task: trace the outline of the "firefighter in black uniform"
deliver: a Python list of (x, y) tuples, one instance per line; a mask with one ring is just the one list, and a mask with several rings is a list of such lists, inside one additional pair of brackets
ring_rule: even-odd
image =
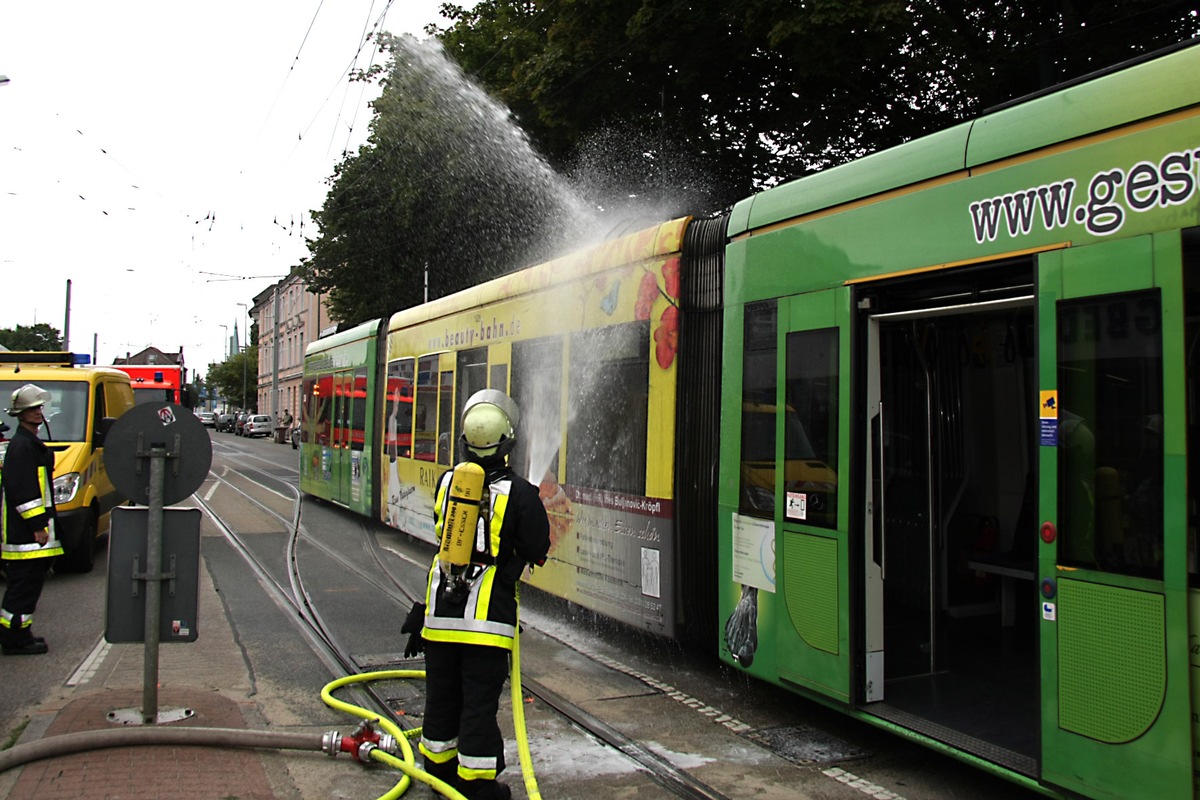
[(34, 655), (49, 652), (45, 640), (32, 634), (33, 615), (40, 597), (50, 559), (64, 552), (55, 532), (55, 509), (53, 495), (54, 454), (38, 437), (38, 430), (44, 421), (43, 407), (50, 398), (49, 393), (33, 384), (26, 384), (13, 393), (8, 415), (18, 418), (19, 424), (8, 445), (0, 478), (0, 523), (3, 527), (0, 553), (6, 566), (7, 584), (0, 610), (0, 648), (5, 655)]
[[(513, 472), (507, 462), (519, 416), (515, 403), (504, 392), (485, 390), (473, 394), (464, 408), (461, 443), (468, 462), (479, 465), (486, 477), (468, 565), (460, 575), (448, 575), (438, 557), (431, 567), (425, 605), (417, 604), (401, 630), (412, 634), (406, 654), (413, 655), (422, 644), (425, 648), (427, 693), (420, 749), (428, 773), (450, 784), (472, 800), (508, 800), (512, 791), (496, 777), (505, 769), (504, 742), (496, 717), (517, 630), (518, 583), (528, 564), (543, 565), (550, 545), (548, 519), (536, 486)], [(435, 503), (435, 528), (443, 545), (451, 527), (446, 523), (455, 468), (441, 477)]]

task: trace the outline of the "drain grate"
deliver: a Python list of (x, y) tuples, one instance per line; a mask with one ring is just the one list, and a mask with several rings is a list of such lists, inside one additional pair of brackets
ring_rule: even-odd
[(758, 729), (742, 734), (748, 739), (799, 765), (821, 765), (862, 758), (872, 755), (869, 751), (852, 745), (819, 729), (801, 725), (787, 725)]

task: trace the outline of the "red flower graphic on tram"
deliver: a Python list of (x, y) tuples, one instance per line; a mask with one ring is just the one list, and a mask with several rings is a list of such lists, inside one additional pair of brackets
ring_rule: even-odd
[(680, 279), (680, 259), (676, 257), (665, 262), (663, 266), (662, 271), (665, 289), (665, 294), (670, 298), (676, 299), (679, 297)]
[(680, 285), (680, 259), (676, 257), (663, 262), (661, 272), (665, 289), (660, 289), (655, 273), (648, 271), (644, 274), (638, 289), (635, 311), (635, 319), (642, 320), (650, 319), (654, 305), (660, 294), (666, 299), (668, 304), (661, 314), (658, 326), (653, 335), (656, 361), (662, 369), (670, 368), (677, 351), (679, 319), (678, 300)]
[(666, 369), (670, 366), (676, 353), (678, 340), (678, 308), (670, 304), (663, 312), (658, 329), (654, 332), (655, 348), (655, 354), (657, 362), (661, 368)]

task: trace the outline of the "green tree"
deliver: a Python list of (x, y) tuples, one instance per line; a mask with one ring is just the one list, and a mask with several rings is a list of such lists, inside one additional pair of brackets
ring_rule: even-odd
[(210, 365), (206, 380), (209, 387), (216, 390), (231, 405), (236, 405), (240, 410), (257, 411), (257, 387), (258, 349), (255, 344), (245, 351), (229, 356), (225, 361)]
[(14, 328), (0, 329), (0, 344), (10, 350), (17, 351), (61, 351), (63, 345), (60, 331), (45, 323), (39, 323), (31, 326), (18, 325)]

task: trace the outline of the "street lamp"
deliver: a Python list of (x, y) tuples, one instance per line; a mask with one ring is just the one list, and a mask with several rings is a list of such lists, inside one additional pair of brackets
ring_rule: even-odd
[(242, 404), (244, 410), (248, 407), (246, 398), (247, 388), (247, 358), (249, 334), (249, 316), (247, 304), (241, 303), (236, 304), (246, 310), (246, 325), (244, 333), (245, 346), (242, 351), (243, 357), (243, 381)]
[(218, 325), (224, 329), (223, 342), (223, 358), (226, 359), (229, 357), (230, 353), (228, 330), (228, 326), (223, 324)]

